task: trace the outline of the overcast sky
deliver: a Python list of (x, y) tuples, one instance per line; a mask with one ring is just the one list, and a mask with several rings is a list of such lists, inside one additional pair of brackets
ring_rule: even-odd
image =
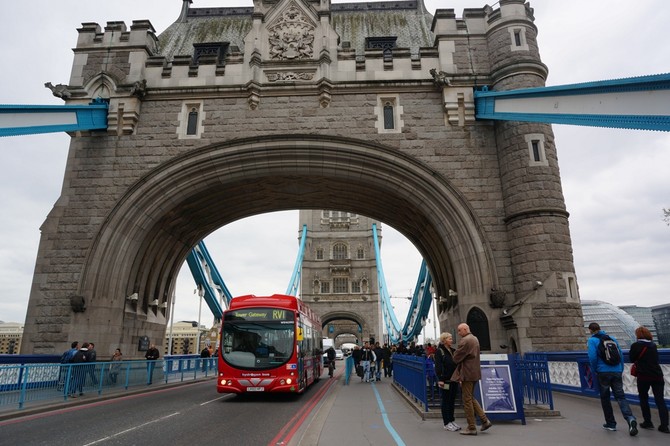
[[(554, 125), (563, 185), (569, 216), (578, 282), (582, 299), (602, 300), (617, 305), (653, 306), (670, 302), (670, 229), (662, 220), (662, 209), (670, 207), (670, 133), (665, 133)], [(669, 72), (670, 54), (668, 27), (670, 16), (667, 0), (533, 0), (541, 57), (550, 70), (547, 86)], [(85, 22), (126, 21), (149, 19), (159, 34), (178, 18), (182, 0), (31, 0), (3, 2), (0, 32), (0, 104), (63, 104), (43, 86), (45, 82), (68, 84), (78, 27)], [(66, 133), (0, 138), (0, 320), (24, 322), (40, 235), (39, 228), (60, 194), (69, 141)], [(285, 292), (297, 253), (298, 211), (248, 218), (222, 228), (205, 241), (232, 294)], [(414, 287), (421, 259), (415, 249), (400, 235), (384, 225), (382, 260), (392, 296), (407, 296)], [(175, 311), (175, 320), (198, 320), (198, 298), (193, 294), (194, 283), (185, 266), (179, 278)], [(428, 11), (452, 7), (460, 18), (464, 8), (481, 8), (486, 1), (425, 0)], [(195, 0), (192, 6), (252, 6), (252, 0)], [(202, 323), (209, 326), (212, 320), (203, 304)]]

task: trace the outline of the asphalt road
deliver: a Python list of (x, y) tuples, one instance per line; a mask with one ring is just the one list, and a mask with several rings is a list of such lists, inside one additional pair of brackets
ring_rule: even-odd
[(0, 445), (17, 446), (47, 445), (51, 446), (118, 445), (152, 446), (204, 444), (213, 445), (265, 445), (281, 442), (311, 408), (322, 397), (330, 382), (325, 374), (322, 379), (301, 395), (287, 395), (265, 394), (241, 396), (217, 394), (213, 380), (170, 388), (47, 412), (37, 415), (0, 422)]

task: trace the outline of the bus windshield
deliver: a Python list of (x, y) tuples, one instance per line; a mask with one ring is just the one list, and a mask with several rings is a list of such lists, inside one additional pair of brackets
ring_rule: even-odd
[(225, 312), (222, 328), (222, 357), (229, 364), (234, 367), (246, 369), (266, 369), (275, 368), (287, 362), (292, 357), (295, 334), (294, 312), (287, 310), (281, 310), (266, 308), (248, 309)]

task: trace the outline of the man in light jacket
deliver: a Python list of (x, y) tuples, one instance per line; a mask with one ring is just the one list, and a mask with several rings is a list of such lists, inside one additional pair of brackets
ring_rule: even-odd
[(459, 432), (463, 435), (477, 435), (475, 415), (480, 418), (482, 424), (481, 431), (485, 431), (490, 428), (492, 424), (474, 396), (474, 389), (477, 382), (481, 379), (480, 356), (480, 345), (478, 339), (471, 333), (468, 324), (462, 323), (458, 326), (457, 331), (461, 339), (459, 340), (458, 347), (453, 356), (453, 360), (457, 364), (456, 369), (450, 381), (456, 381), (461, 383), (463, 405), (468, 425), (466, 429)]

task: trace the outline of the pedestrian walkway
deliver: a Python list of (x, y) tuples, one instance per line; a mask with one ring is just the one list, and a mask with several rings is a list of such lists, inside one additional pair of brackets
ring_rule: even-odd
[[(604, 421), (599, 399), (570, 395), (554, 392), (554, 405), (560, 416), (538, 417), (526, 415), (526, 426), (519, 421), (495, 422), (493, 427), (475, 437), (463, 436), (443, 429), (441, 418), (431, 418), (422, 419), (388, 378), (374, 383), (365, 383), (353, 378), (349, 385), (344, 385), (343, 376), (339, 376), (338, 381), (325, 400), (291, 441), (290, 446), (339, 446), (370, 445), (374, 446), (407, 445), (483, 444), (501, 446), (539, 445), (546, 443), (555, 446), (582, 444), (630, 445), (634, 444), (655, 445), (668, 445), (670, 435), (653, 430), (640, 429), (637, 437), (630, 437), (625, 423), (615, 403), (615, 412), (620, 430), (616, 432), (605, 431), (602, 427)], [(462, 426), (467, 424), (458, 410), (456, 422)], [(633, 413), (641, 420), (639, 407), (633, 406)], [(652, 419), (658, 424), (658, 415), (654, 409)]]

